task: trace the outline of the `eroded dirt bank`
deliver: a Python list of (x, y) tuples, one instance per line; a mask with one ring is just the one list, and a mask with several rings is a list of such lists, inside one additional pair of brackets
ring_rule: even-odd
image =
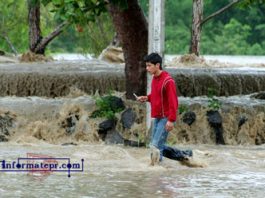
[[(73, 98), (69, 97), (50, 99), (46, 98), (32, 97), (23, 98), (15, 97), (4, 97), (0, 98), (0, 102), (1, 112), (0, 116), (1, 132), (1, 141), (30, 142), (47, 142), (55, 144), (89, 142), (103, 142), (98, 133), (99, 125), (106, 118), (90, 118), (91, 113), (96, 109), (95, 98), (86, 95)], [(239, 96), (232, 98), (218, 98), (223, 102), (219, 112), (221, 117), (218, 125), (225, 144), (230, 145), (245, 144), (254, 145), (265, 144), (265, 100), (253, 99), (248, 96)], [(179, 113), (175, 128), (170, 134), (169, 139), (169, 143), (200, 144), (216, 144), (217, 131), (215, 127), (209, 123), (209, 119), (206, 114), (209, 111), (207, 98), (186, 98), (180, 97), (181, 110), (185, 105), (185, 110)], [(116, 114), (117, 120), (116, 131), (122, 136), (127, 139), (142, 142), (148, 140), (148, 135), (145, 128), (145, 106), (133, 101), (127, 101), (123, 98), (126, 107), (124, 111)], [(131, 108), (134, 114), (134, 122), (130, 128), (126, 128), (121, 122), (121, 115), (127, 108)]]

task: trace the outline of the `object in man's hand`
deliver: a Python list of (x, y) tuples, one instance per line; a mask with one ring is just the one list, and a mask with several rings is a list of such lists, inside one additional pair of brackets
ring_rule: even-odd
[(135, 96), (136, 100), (138, 100), (138, 96), (134, 93), (132, 94)]

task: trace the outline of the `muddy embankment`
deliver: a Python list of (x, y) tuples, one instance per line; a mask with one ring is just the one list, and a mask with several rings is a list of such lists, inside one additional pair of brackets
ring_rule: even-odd
[(265, 144), (265, 100), (256, 99), (249, 95), (245, 96), (223, 97), (216, 98), (222, 103), (218, 111), (219, 115), (208, 113), (212, 111), (208, 107), (209, 103), (209, 99), (206, 97), (186, 98), (180, 97), (180, 104), (186, 106), (186, 111), (179, 115), (174, 133), (171, 137), (171, 141), (179, 143), (184, 142), (195, 144), (214, 144), (219, 142), (220, 144), (235, 145), (241, 144), (246, 145), (248, 144), (253, 145)]
[[(57, 98), (53, 99), (34, 97), (21, 98), (17, 97), (3, 97), (0, 101), (1, 110), (0, 119), (0, 141), (8, 141), (20, 143), (25, 143), (29, 142), (34, 143), (46, 142), (54, 144), (77, 144), (87, 142), (99, 143), (103, 142), (100, 132), (100, 124), (107, 120), (104, 118), (90, 118), (91, 113), (96, 110), (95, 99), (87, 95), (74, 98)], [(265, 101), (261, 101), (257, 99), (253, 99), (248, 96), (238, 97), (231, 100), (224, 98), (219, 98), (222, 104), (219, 117), (215, 115), (211, 118), (207, 115), (209, 111), (207, 98), (188, 98), (180, 97), (181, 109), (184, 105), (186, 110), (179, 114), (175, 129), (169, 134), (169, 143), (174, 144), (217, 144), (236, 145), (240, 144), (245, 145), (259, 145), (265, 143)], [(129, 140), (140, 143), (147, 143), (149, 134), (146, 133), (145, 126), (145, 105), (134, 101), (127, 100), (123, 99), (126, 108), (120, 113), (116, 113), (117, 123), (114, 128), (107, 126), (104, 135), (108, 143), (124, 143), (123, 139)], [(130, 126), (126, 126), (123, 121), (123, 116), (127, 110), (131, 110), (131, 117), (129, 117)]]
[[(46, 142), (54, 144), (75, 144), (85, 142), (92, 143), (102, 143), (103, 140), (99, 131), (99, 124), (107, 120), (106, 118), (90, 118), (93, 111), (97, 110), (95, 103), (95, 98), (84, 94), (83, 96), (77, 96), (76, 93), (72, 93), (66, 97), (56, 98), (26, 97), (4, 97), (0, 98), (0, 142), (4, 142), (9, 141), (19, 143), (42, 143)], [(132, 101), (126, 101), (124, 106), (126, 107), (123, 112), (115, 115), (118, 120), (117, 129), (113, 135), (117, 135), (121, 134), (124, 138), (136, 141), (136, 133), (141, 136), (142, 140), (144, 139), (145, 131), (145, 115), (144, 113), (145, 105), (136, 103)], [(133, 122), (133, 126), (128, 129), (124, 128), (121, 122), (121, 116), (127, 109), (132, 109), (134, 114)], [(114, 143), (118, 140), (111, 141), (114, 136), (108, 138), (109, 143)], [(115, 131), (111, 130), (112, 131), (105, 131), (111, 133)], [(123, 129), (118, 132), (118, 128)], [(112, 134), (104, 134), (109, 136)], [(119, 139), (117, 143), (121, 143)]]
[[(120, 91), (115, 94), (122, 97), (126, 108), (121, 112), (116, 114), (117, 120), (115, 127), (105, 131), (107, 137), (114, 139), (118, 137), (120, 142), (124, 139), (146, 144), (150, 134), (146, 134), (145, 111), (145, 105), (132, 101), (125, 100), (123, 93), (125, 85), (124, 72), (124, 66), (108, 64), (97, 60), (86, 62), (73, 62), (21, 64), (10, 64), (0, 65), (0, 118), (0, 141), (11, 141), (21, 143), (31, 142), (35, 143), (44, 142), (56, 144), (72, 144), (84, 142), (104, 142), (99, 132), (99, 125), (106, 119), (102, 118), (90, 118), (91, 113), (96, 109), (95, 98), (90, 95), (96, 92), (107, 93), (111, 90)], [(179, 69), (167, 68), (176, 80), (181, 97), (179, 102), (181, 107), (175, 129), (170, 133), (169, 142), (173, 144), (177, 143), (198, 144), (226, 144), (230, 145), (243, 144), (265, 144), (265, 104), (264, 97), (258, 99), (242, 95), (216, 98), (222, 102), (218, 114), (209, 111), (209, 97), (200, 97), (190, 98), (186, 96), (196, 96), (207, 95), (209, 86), (217, 91), (217, 95), (230, 96), (228, 95), (247, 94), (265, 90), (265, 71), (228, 70), (214, 69)], [(127, 128), (122, 121), (123, 113), (129, 109), (131, 113), (129, 119), (131, 125)]]

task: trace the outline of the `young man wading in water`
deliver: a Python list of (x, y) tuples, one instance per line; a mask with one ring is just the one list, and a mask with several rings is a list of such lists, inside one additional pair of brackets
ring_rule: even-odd
[(162, 160), (162, 156), (172, 159), (184, 162), (188, 160), (192, 155), (192, 151), (190, 150), (182, 151), (165, 145), (167, 140), (168, 134), (174, 127), (174, 123), (176, 120), (177, 111), (178, 107), (178, 98), (177, 98), (175, 82), (171, 76), (167, 72), (162, 70), (162, 59), (160, 55), (156, 53), (151, 53), (144, 58), (146, 65), (146, 69), (153, 77), (151, 85), (151, 93), (146, 96), (140, 96), (136, 99), (141, 102), (150, 102), (151, 106), (151, 117), (154, 118), (154, 124), (153, 126), (150, 144), (151, 152), (151, 165), (153, 165), (157, 162)]

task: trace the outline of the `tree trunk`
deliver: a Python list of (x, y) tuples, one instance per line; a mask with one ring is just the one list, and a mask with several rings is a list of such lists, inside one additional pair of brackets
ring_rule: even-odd
[(129, 99), (134, 99), (133, 93), (140, 95), (146, 95), (146, 67), (143, 58), (147, 54), (148, 50), (148, 28), (146, 19), (138, 3), (138, 0), (127, 0), (128, 7), (125, 9), (120, 8), (112, 3), (110, 3), (109, 7), (109, 11), (112, 17), (114, 25), (123, 49), (125, 61), (126, 92), (126, 97)]
[(35, 50), (37, 46), (41, 41), (42, 37), (41, 35), (40, 22), (40, 1), (38, 0), (28, 0), (28, 13), (29, 31), (29, 47), (30, 51), (35, 53), (44, 54), (45, 51), (42, 49), (41, 51), (37, 51)]
[(54, 31), (44, 38), (43, 38), (41, 34), (40, 23), (40, 0), (28, 0), (28, 6), (29, 12), (28, 16), (29, 28), (29, 33), (30, 51), (36, 54), (40, 54), (44, 55), (45, 54), (45, 50), (48, 44), (56, 37), (60, 34), (62, 33), (64, 28), (69, 25), (69, 22), (67, 21), (62, 22), (61, 24), (56, 27)]
[(201, 24), (203, 17), (203, 0), (193, 0), (193, 10), (192, 21), (191, 38), (190, 51), (189, 49), (190, 54), (194, 53), (195, 55), (199, 56), (200, 48), (201, 29)]
[(64, 21), (66, 22), (63, 22), (55, 28), (56, 29), (47, 36), (41, 39), (40, 41), (35, 48), (34, 51), (37, 54), (44, 54), (46, 46), (56, 37), (62, 33), (65, 27), (69, 25), (70, 23), (68, 21)]
[(203, 18), (203, 0), (193, 0), (193, 12), (192, 21), (191, 38), (190, 47), (189, 51), (191, 55), (192, 53), (196, 54), (198, 56), (199, 56), (200, 48), (200, 42), (202, 26), (211, 19), (221, 14), (231, 8), (235, 5), (243, 1), (244, 0), (234, 0), (222, 8), (213, 13), (207, 17), (205, 18)]

